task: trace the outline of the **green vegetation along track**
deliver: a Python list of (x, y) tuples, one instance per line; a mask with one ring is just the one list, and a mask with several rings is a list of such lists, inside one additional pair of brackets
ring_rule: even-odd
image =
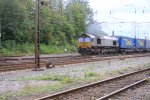
[(126, 74), (122, 75), (109, 79), (102, 81), (89, 84), (79, 87), (69, 90), (68, 90), (61, 92), (50, 95), (36, 99), (37, 100), (97, 100), (106, 100), (110, 97), (126, 89), (131, 87), (132, 86), (136, 85), (142, 82), (145, 82), (148, 77), (149, 79), (150, 68), (146, 69), (141, 70)]

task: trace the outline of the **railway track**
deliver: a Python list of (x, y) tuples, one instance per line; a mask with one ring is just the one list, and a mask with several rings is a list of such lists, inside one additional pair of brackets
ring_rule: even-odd
[(120, 89), (113, 92), (100, 98), (96, 99), (97, 100), (107, 100), (109, 99), (114, 100), (112, 98), (117, 95), (121, 93), (122, 92), (124, 92), (128, 89), (130, 89), (142, 84), (145, 84), (143, 83), (147, 82), (148, 79), (150, 79), (150, 77), (142, 79), (141, 80), (132, 84)]
[[(42, 67), (46, 67), (46, 64), (50, 63), (52, 64), (48, 66), (53, 66), (59, 66), (71, 64), (83, 63), (90, 62), (100, 61), (104, 60), (117, 59), (121, 59), (130, 58), (139, 57), (150, 56), (149, 52), (148, 54), (144, 54), (124, 55), (103, 55), (87, 56), (73, 56), (57, 57), (41, 57), (41, 61), (40, 66)], [(34, 58), (24, 58), (14, 57), (12, 58), (1, 58), (0, 61), (0, 72), (13, 71), (17, 70), (32, 69), (35, 67), (34, 60)]]
[(111, 98), (111, 97), (136, 85), (138, 85), (146, 81), (149, 77), (150, 72), (150, 68), (146, 69), (145, 69), (130, 73), (126, 74), (116, 77), (102, 81), (89, 84), (69, 90), (57, 93), (40, 98), (36, 99), (37, 100), (107, 100)]

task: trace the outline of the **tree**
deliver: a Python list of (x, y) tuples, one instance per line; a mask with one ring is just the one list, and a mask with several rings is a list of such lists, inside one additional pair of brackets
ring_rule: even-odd
[[(91, 20), (93, 16), (92, 10), (89, 6), (87, 0), (74, 0), (67, 2), (64, 1), (66, 0), (42, 0), (41, 3), (41, 7), (40, 12), (41, 10), (40, 16), (41, 36), (40, 34), (41, 43), (57, 45), (73, 44), (76, 39), (81, 33), (85, 33), (86, 26), (87, 22)], [(0, 0), (0, 17), (2, 25), (3, 41), (12, 40), (13, 40), (18, 43), (31, 42), (29, 43), (34, 42), (35, 24), (35, 1), (33, 0)]]
[(68, 19), (68, 20), (73, 26), (75, 30), (75, 38), (77, 38), (80, 34), (85, 33), (86, 28), (86, 24), (87, 22), (92, 20), (93, 18), (92, 14), (93, 16), (92, 8), (91, 10), (88, 4), (87, 0), (70, 0), (70, 1), (66, 7), (66, 15)]
[(52, 20), (52, 15), (53, 17), (52, 13), (51, 9), (50, 9), (46, 6), (42, 6), (41, 11), (41, 15), (40, 13), (41, 17), (41, 42), (48, 44), (49, 44), (50, 40), (52, 36), (53, 28), (53, 26), (51, 22)]
[(28, 10), (31, 10), (26, 6), (29, 5), (29, 0), (28, 1), (28, 3), (26, 0), (26, 4), (24, 0), (1, 0), (1, 4), (0, 5), (1, 7), (0, 12), (1, 10), (0, 14), (2, 22), (2, 33), (4, 33), (3, 39), (6, 40), (15, 40), (19, 42), (26, 41), (28, 40), (29, 36), (28, 37), (30, 31), (33, 30), (33, 20), (31, 20), (31, 14), (28, 13), (32, 13)]

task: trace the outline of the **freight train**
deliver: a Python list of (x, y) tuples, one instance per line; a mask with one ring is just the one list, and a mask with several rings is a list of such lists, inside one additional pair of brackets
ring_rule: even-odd
[(78, 45), (77, 50), (78, 48), (78, 53), (84, 55), (98, 54), (115, 53), (120, 53), (137, 52), (146, 52), (150, 51), (150, 40), (136, 38), (132, 38), (123, 36), (100, 36), (93, 34), (81, 34), (83, 35), (79, 36), (78, 41)]

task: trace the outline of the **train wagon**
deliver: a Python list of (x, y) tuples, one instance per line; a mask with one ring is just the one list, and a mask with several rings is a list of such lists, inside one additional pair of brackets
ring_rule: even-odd
[(134, 40), (133, 38), (121, 36), (117, 36), (119, 45), (119, 52), (122, 52), (120, 53), (125, 52), (133, 52), (135, 47)]
[(135, 48), (137, 52), (142, 51), (144, 51), (145, 45), (145, 39), (141, 39), (135, 38), (134, 40)]
[(78, 39), (78, 53), (82, 54), (83, 55), (96, 54), (100, 54), (117, 53), (122, 53), (135, 52), (139, 52), (150, 51), (150, 40), (141, 39), (128, 37), (122, 36), (100, 36), (93, 34), (82, 34)]
[(150, 51), (150, 40), (145, 40), (145, 51), (148, 51), (146, 52)]

